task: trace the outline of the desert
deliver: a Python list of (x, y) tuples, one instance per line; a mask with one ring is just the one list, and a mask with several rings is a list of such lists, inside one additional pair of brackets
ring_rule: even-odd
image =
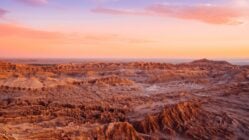
[(0, 140), (249, 140), (249, 0), (0, 0)]
[(186, 63), (174, 64), (159, 62), (94, 62), (55, 64), (29, 64), (13, 63), (2, 61), (0, 64), (0, 140), (55, 140), (59, 139), (66, 140), (137, 140), (200, 139), (206, 140), (213, 139), (235, 139), (246, 140), (249, 136), (249, 65), (237, 65), (231, 64), (225, 61), (215, 61), (204, 59)]

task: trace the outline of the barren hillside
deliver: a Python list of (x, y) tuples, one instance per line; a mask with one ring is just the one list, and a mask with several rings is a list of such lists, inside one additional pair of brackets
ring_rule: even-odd
[(104, 140), (137, 140), (180, 139), (248, 139), (249, 135), (249, 67), (233, 65), (223, 61), (212, 61), (203, 59), (189, 63), (179, 64), (175, 64), (140, 62), (114, 63), (108, 62), (73, 64), (35, 65), (0, 62), (0, 140), (27, 140), (35, 139), (42, 140), (47, 139), (51, 140), (55, 139), (89, 140), (93, 139)]

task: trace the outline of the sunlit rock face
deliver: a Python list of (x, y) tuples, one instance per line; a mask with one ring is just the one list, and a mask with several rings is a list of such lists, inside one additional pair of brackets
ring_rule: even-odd
[(0, 140), (16, 140), (12, 135), (8, 134), (5, 130), (0, 128)]
[(206, 59), (202, 59), (188, 63), (180, 64), (174, 64), (143, 62), (131, 62), (121, 63), (101, 62), (95, 63), (86, 62), (78, 64), (19, 64), (0, 62), (0, 140), (55, 139), (70, 139), (125, 140), (183, 139), (247, 139), (249, 136), (249, 122), (248, 118), (249, 114), (249, 79), (249, 66), (237, 66), (224, 61), (211, 61)]

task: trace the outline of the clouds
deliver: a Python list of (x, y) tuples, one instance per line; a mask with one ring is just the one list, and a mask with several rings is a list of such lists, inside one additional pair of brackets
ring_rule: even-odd
[(21, 26), (20, 25), (0, 23), (0, 37), (24, 37), (44, 39), (44, 38), (48, 39), (50, 38), (61, 37), (62, 35), (62, 34), (54, 32), (43, 31)]
[[(179, 19), (188, 20), (193, 20), (210, 24), (225, 24), (234, 25), (244, 23), (241, 19), (248, 15), (249, 7), (249, 0), (229, 0), (225, 1), (219, 0), (215, 2), (211, 0), (207, 0), (199, 2), (194, 0), (188, 1), (182, 0), (177, 2), (170, 0), (157, 0), (150, 2), (145, 0), (141, 0), (140, 3), (145, 3), (142, 5), (148, 5), (143, 7), (134, 4), (137, 3), (130, 0), (122, 1), (124, 0), (79, 0), (86, 3), (96, 2), (98, 3), (102, 3), (98, 5), (106, 5), (95, 8), (90, 9), (91, 12), (97, 13), (114, 15), (145, 16), (154, 16), (175, 18)], [(12, 0), (17, 1), (28, 5), (35, 6), (40, 6), (44, 5), (49, 4), (50, 0)], [(123, 3), (129, 7), (121, 6), (114, 6), (117, 5), (121, 5), (117, 3)], [(77, 2), (77, 0), (70, 2), (72, 3)], [(130, 7), (132, 5), (136, 5), (134, 10), (134, 6)], [(60, 3), (60, 0), (56, 3)], [(1, 10), (0, 12), (0, 18), (1, 16)]]
[(105, 14), (118, 15), (143, 15), (146, 13), (142, 11), (131, 10), (127, 9), (115, 9), (102, 7), (98, 7), (90, 10), (92, 11), (90, 12), (99, 13)]
[(48, 3), (48, 0), (16, 0), (14, 1), (22, 2), (22, 3), (30, 5), (35, 6), (43, 5)]
[(232, 0), (232, 4), (233, 4), (239, 7), (247, 7), (248, 9), (249, 5), (249, 1), (247, 0)]
[(154, 43), (154, 41), (143, 38), (137, 38), (129, 37), (117, 34), (103, 33), (79, 33), (59, 32), (54, 32), (32, 28), (21, 25), (4, 23), (0, 23), (0, 38), (7, 38), (11, 40), (13, 39), (22, 40), (29, 40), (32, 42), (35, 40), (39, 40), (39, 43), (47, 42), (47, 41), (57, 44), (69, 44), (73, 43), (84, 44), (88, 44), (92, 45), (99, 44), (111, 43), (111, 44), (115, 43), (119, 43), (136, 44), (141, 44)]
[(5, 10), (0, 8), (0, 19), (4, 17), (4, 16), (8, 11)]
[[(194, 20), (210, 24), (225, 24), (234, 25), (244, 23), (241, 19), (248, 15), (249, 2), (248, 0), (229, 0), (225, 2), (220, 1), (216, 2), (211, 1), (208, 0), (200, 2), (192, 1), (181, 1), (175, 2), (166, 0), (164, 1), (155, 0), (154, 2), (146, 2), (145, 0), (141, 0), (142, 3), (144, 1), (148, 5), (143, 7), (139, 6), (134, 9), (129, 7), (119, 6), (111, 5), (114, 7), (109, 8), (108, 4), (106, 5), (107, 7), (103, 6), (97, 7), (89, 10), (92, 12), (97, 13), (114, 15), (147, 16), (154, 16), (165, 17), (176, 18), (186, 20)], [(13, 0), (16, 1), (21, 2), (29, 5), (36, 6), (44, 5), (49, 3), (49, 0)], [(125, 1), (120, 0), (81, 0), (88, 2), (112, 3), (121, 3)], [(126, 4), (129, 3), (129, 5), (134, 2), (127, 0)], [(1, 17), (1, 12), (0, 15)]]
[[(48, 4), (50, 0), (12, 0), (15, 1), (29, 5), (34, 6), (39, 6), (43, 5)], [(92, 2), (101, 3), (114, 2), (118, 2), (121, 0), (76, 0), (72, 1), (72, 3), (75, 2), (77, 3), (77, 1), (81, 1)], [(61, 0), (57, 0), (59, 1)]]
[(149, 40), (145, 38), (137, 37), (131, 37), (126, 35), (110, 33), (97, 32), (93, 32), (89, 33), (83, 32), (75, 33), (59, 31), (57, 32), (50, 31), (43, 29), (39, 29), (23, 25), (17, 24), (0, 23), (0, 55), (3, 57), (70, 57), (97, 56), (108, 56), (121, 54), (125, 52), (131, 52), (125, 46), (129, 47), (134, 50), (138, 46), (149, 44), (153, 44), (155, 42), (153, 40)]
[(240, 12), (236, 9), (229, 7), (222, 6), (208, 5), (195, 5), (191, 6), (173, 5), (168, 5), (158, 4), (156, 5), (152, 5), (146, 8), (146, 11), (152, 14), (165, 17), (171, 17), (183, 19), (192, 20), (196, 20), (207, 23), (214, 24), (237, 24), (240, 22), (236, 19), (242, 16)]
[[(63, 57), (68, 56), (68, 51), (73, 56), (114, 56), (136, 56), (141, 54), (141, 56), (163, 57), (168, 55), (173, 56), (198, 56), (216, 55), (227, 56), (248, 56), (248, 48), (249, 24), (244, 24), (240, 26), (225, 26), (228, 25), (236, 25), (249, 20), (244, 16), (248, 15), (248, 0), (177, 0), (136, 0), (51, 0), (2, 0), (0, 8), (0, 51), (1, 55), (12, 56), (19, 55), (22, 51), (23, 56), (59, 56)], [(227, 48), (231, 48), (229, 52), (225, 53)], [(67, 10), (58, 9), (58, 7), (66, 8)], [(233, 54), (236, 50), (238, 54)]]
[(99, 7), (91, 10), (92, 12), (105, 14), (118, 15), (132, 15), (153, 16), (168, 17), (181, 19), (188, 20), (195, 20), (211, 24), (229, 24), (231, 25), (243, 23), (239, 19), (242, 18), (247, 15), (241, 7), (241, 5), (245, 6), (245, 3), (239, 0), (238, 0), (236, 6), (236, 7), (229, 6), (223, 5), (201, 4), (184, 5), (178, 4), (152, 4), (144, 8), (138, 10), (124, 9), (107, 8), (103, 7)]

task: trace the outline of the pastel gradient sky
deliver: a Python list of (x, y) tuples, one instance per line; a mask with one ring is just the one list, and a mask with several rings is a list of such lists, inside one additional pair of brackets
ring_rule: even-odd
[(249, 58), (249, 0), (0, 0), (0, 57), (5, 58), (83, 58), (89, 57), (128, 58), (214, 58)]

